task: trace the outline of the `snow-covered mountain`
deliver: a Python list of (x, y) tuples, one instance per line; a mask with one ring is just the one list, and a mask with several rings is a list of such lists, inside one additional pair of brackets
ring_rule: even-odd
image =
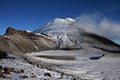
[[(79, 45), (73, 43), (74, 41), (75, 43), (77, 39), (78, 42), (78, 39), (79, 33), (83, 33), (84, 31), (78, 27), (74, 27), (74, 26), (76, 23), (77, 22), (73, 19), (69, 18), (64, 19), (60, 18), (58, 18), (54, 19), (54, 20), (49, 22), (48, 24), (43, 27), (44, 28), (37, 29), (33, 32), (37, 33), (41, 33), (46, 34), (55, 38), (56, 39), (58, 39), (58, 47), (61, 48), (65, 48), (69, 47), (74, 48), (78, 48), (81, 46), (77, 46)], [(73, 38), (74, 36), (74, 40)]]
[[(33, 32), (40, 33), (44, 33), (50, 35), (48, 34), (53, 35), (69, 34), (68, 33), (68, 32), (71, 33), (71, 32), (75, 32), (76, 29), (71, 27), (72, 25), (76, 23), (77, 22), (73, 19), (69, 18), (64, 19), (60, 18), (58, 18), (54, 19), (53, 21), (51, 21), (46, 25), (42, 28), (37, 29)], [(77, 31), (78, 31), (78, 30), (77, 29)]]
[[(120, 78), (120, 49), (120, 45), (117, 44), (102, 36), (92, 33), (90, 33), (85, 30), (81, 29), (81, 28), (74, 19), (68, 18), (65, 19), (57, 18), (52, 21), (51, 21), (46, 25), (39, 29), (36, 29), (33, 34), (33, 32), (27, 31), (16, 30), (12, 28), (8, 28), (3, 36), (0, 36), (0, 58), (4, 58), (0, 60), (0, 68), (2, 68), (0, 74), (1, 74), (0, 79), (1, 80), (11, 80), (15, 79), (20, 80), (24, 78), (24, 79), (31, 80), (40, 80), (44, 79), (49, 80), (97, 80), (119, 80)], [(6, 68), (13, 69), (13, 71), (4, 69)], [(71, 49), (69, 50), (63, 50), (65, 49)], [(73, 50), (73, 49), (77, 49), (78, 50)], [(22, 74), (21, 72), (22, 69)], [(47, 74), (46, 72), (47, 69)], [(51, 70), (53, 71), (48, 71)]]
[[(75, 80), (111, 80), (116, 79), (114, 80), (119, 80), (120, 76), (119, 70), (120, 64), (119, 66), (120, 49), (120, 45), (119, 45), (108, 39), (100, 35), (93, 33), (88, 32), (85, 30), (81, 29), (81, 25), (80, 27), (75, 20), (70, 18), (63, 19), (59, 18), (57, 18), (52, 21), (51, 21), (46, 25), (41, 28), (35, 30), (34, 32), (38, 34), (44, 34), (54, 38), (56, 40), (57, 44), (57, 50), (47, 51), (40, 52), (36, 53), (28, 54), (28, 56), (32, 57), (35, 61), (43, 66), (46, 66), (47, 63), (47, 68), (49, 68), (52, 70), (58, 71), (66, 74), (70, 74), (78, 78), (78, 79)], [(64, 49), (71, 49), (69, 50), (65, 51)], [(78, 50), (73, 50), (73, 49), (77, 49)], [(62, 49), (64, 50), (58, 50), (61, 49)], [(67, 60), (71, 59), (70, 60), (70, 61)], [(38, 58), (41, 57), (43, 58)]]
[(54, 19), (53, 21), (51, 21), (46, 25), (41, 28), (35, 30), (34, 32), (37, 33), (45, 34), (50, 36), (56, 39), (57, 43), (58, 49), (80, 49), (86, 47), (84, 48), (88, 47), (91, 47), (98, 48), (103, 50), (119, 52), (120, 50), (120, 46), (111, 41), (104, 37), (93, 33), (86, 32), (85, 30), (81, 29), (81, 28), (74, 19), (70, 18), (64, 18), (66, 19), (59, 18)]

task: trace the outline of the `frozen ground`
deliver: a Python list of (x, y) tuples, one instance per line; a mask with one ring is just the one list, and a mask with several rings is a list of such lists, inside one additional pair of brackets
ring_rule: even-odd
[[(105, 53), (104, 51), (93, 49), (95, 48), (89, 48), (90, 50), (86, 49), (88, 50), (80, 49), (82, 50), (56, 50), (44, 51), (33, 53), (27, 53), (25, 57), (28, 61), (32, 62), (34, 63), (29, 63), (26, 61), (21, 57), (10, 55), (7, 56), (7, 58), (1, 59), (0, 62), (0, 67), (1, 65), (4, 69), (6, 67), (15, 69), (9, 74), (5, 74), (3, 69), (2, 72), (5, 76), (8, 76), (5, 78), (1, 78), (1, 69), (0, 72), (0, 80), (120, 80), (120, 54), (112, 53)], [(18, 71), (23, 70), (25, 71), (22, 73)]]
[[(8, 74), (4, 74), (4, 71), (1, 72), (6, 76), (6, 78), (4, 77), (5, 78), (0, 78), (0, 80), (71, 80), (75, 79), (71, 76), (67, 76), (63, 74), (48, 70), (44, 68), (41, 68), (40, 64), (39, 66), (37, 65), (33, 65), (27, 62), (22, 58), (17, 56), (9, 55), (8, 57), (0, 60), (0, 66), (4, 67), (2, 68), (8, 67), (6, 68), (11, 68), (15, 69), (10, 73)], [(21, 72), (21, 73), (18, 71), (23, 70), (25, 71), (23, 72)], [(0, 75), (1, 77), (1, 73)]]
[(74, 77), (78, 77), (83, 79), (94, 80), (120, 80), (120, 54), (114, 53), (108, 53), (98, 49), (98, 50), (93, 48), (89, 48), (90, 50), (86, 49), (88, 50), (81, 49), (83, 50), (57, 50), (43, 51), (35, 53), (28, 53), (27, 56), (32, 57), (30, 58), (34, 60), (39, 64), (45, 66), (50, 69), (67, 74), (73, 75)]

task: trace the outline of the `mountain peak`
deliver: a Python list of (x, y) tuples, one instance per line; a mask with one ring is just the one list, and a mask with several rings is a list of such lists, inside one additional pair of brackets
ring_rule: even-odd
[(70, 22), (76, 22), (74, 19), (70, 18), (55, 18), (54, 21), (58, 21), (63, 22), (67, 21)]
[(6, 31), (5, 35), (10, 35), (16, 33), (16, 30), (14, 28), (10, 27), (8, 27)]
[(76, 22), (77, 21), (71, 18), (66, 18), (64, 19), (72, 22)]
[(48, 33), (50, 33), (55, 34), (53, 33), (59, 32), (61, 34), (63, 32), (72, 32), (70, 31), (74, 32), (75, 31), (73, 30), (78, 31), (76, 28), (75, 30), (73, 26), (76, 22), (74, 19), (70, 18), (55, 18), (55, 19), (51, 21), (46, 25), (41, 28), (35, 30), (34, 32), (37, 33), (45, 33), (43, 32)]
[(54, 20), (49, 22), (48, 25), (55, 24), (61, 24), (68, 25), (72, 24), (76, 22), (74, 19), (70, 18), (55, 18)]

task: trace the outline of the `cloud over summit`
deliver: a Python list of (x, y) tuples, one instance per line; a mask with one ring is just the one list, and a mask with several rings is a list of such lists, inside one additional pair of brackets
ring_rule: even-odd
[(97, 33), (97, 34), (102, 35), (112, 40), (120, 40), (120, 22), (116, 22), (115, 20), (110, 19), (107, 17), (105, 17), (98, 13), (93, 13), (95, 14), (83, 14), (77, 17), (76, 20), (78, 25), (82, 28), (90, 32)]

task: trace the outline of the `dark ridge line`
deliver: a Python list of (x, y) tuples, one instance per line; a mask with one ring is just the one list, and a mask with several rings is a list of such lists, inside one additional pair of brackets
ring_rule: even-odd
[(102, 48), (93, 46), (95, 47), (92, 48), (96, 48), (101, 50), (104, 51), (112, 53), (120, 53), (120, 50), (109, 50)]
[(103, 36), (97, 35), (93, 33), (85, 33), (84, 35), (88, 36), (89, 37), (93, 38), (98, 41), (103, 43), (104, 44), (109, 45), (113, 45), (117, 47), (120, 47), (120, 45), (110, 40)]

